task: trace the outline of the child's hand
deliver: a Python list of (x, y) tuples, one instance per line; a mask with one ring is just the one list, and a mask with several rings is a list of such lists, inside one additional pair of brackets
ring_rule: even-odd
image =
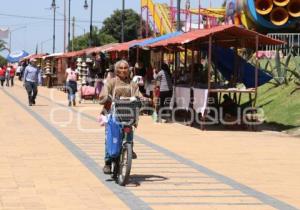
[(105, 126), (105, 125), (108, 121), (107, 117), (104, 115), (100, 114), (97, 118), (97, 122), (99, 122), (100, 126)]

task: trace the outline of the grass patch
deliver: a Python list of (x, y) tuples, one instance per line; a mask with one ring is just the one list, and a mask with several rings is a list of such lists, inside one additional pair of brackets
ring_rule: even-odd
[(274, 86), (270, 84), (267, 84), (259, 88), (258, 93), (257, 107), (263, 108), (265, 115), (265, 121), (268, 123), (272, 123), (288, 127), (296, 127), (300, 126), (300, 90), (291, 93), (296, 89), (296, 85), (292, 82), (288, 85), (282, 85), (278, 87), (274, 88)]

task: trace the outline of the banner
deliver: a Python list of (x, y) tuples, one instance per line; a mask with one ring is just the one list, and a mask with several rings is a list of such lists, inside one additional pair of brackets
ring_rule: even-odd
[(0, 39), (7, 39), (9, 36), (9, 29), (4, 29), (0, 28)]

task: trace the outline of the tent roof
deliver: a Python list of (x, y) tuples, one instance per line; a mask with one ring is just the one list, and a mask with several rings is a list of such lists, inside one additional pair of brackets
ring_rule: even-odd
[(18, 62), (23, 58), (29, 55), (30, 54), (23, 50), (20, 50), (12, 52), (7, 55), (6, 60), (10, 63), (16, 63)]
[(114, 46), (111, 48), (105, 51), (108, 52), (117, 52), (128, 51), (131, 46), (133, 45), (144, 41), (148, 39), (135, 39), (137, 40), (128, 41), (130, 42), (119, 43), (118, 45)]
[(63, 54), (58, 56), (56, 57), (63, 58), (68, 58), (81, 56), (85, 55), (86, 50), (90, 49), (92, 48), (88, 48), (86, 49), (75, 51), (63, 53)]
[(63, 52), (58, 52), (60, 53), (55, 53), (44, 56), (43, 59), (52, 58), (52, 57), (56, 57), (60, 56), (64, 54)]
[(111, 43), (109, 44), (97, 47), (86, 49), (86, 52), (85, 50), (86, 55), (89, 55), (93, 53), (97, 53), (104, 52), (114, 47), (115, 46), (119, 45), (119, 43)]
[(41, 59), (48, 54), (40, 53), (42, 54), (32, 54), (27, 56), (22, 59), (21, 60), (21, 61), (33, 59)]
[(148, 39), (145, 40), (141, 42), (131, 44), (130, 48), (131, 47), (142, 47), (150, 45), (158, 42), (161, 41), (169, 39), (173, 37), (176, 37), (182, 34), (183, 32), (176, 31), (178, 32), (169, 33), (161, 36)]
[(280, 45), (285, 43), (281, 41), (274, 39), (262, 34), (233, 25), (226, 25), (224, 26), (219, 26), (208, 29), (201, 29), (185, 33), (181, 35), (155, 43), (148, 45), (148, 47), (154, 48), (163, 47), (167, 47), (184, 45), (188, 45), (189, 47), (194, 44), (199, 44), (203, 43), (208, 42), (210, 36), (213, 36), (213, 44), (220, 45), (226, 47), (246, 47), (254, 49), (256, 48), (256, 35), (259, 39), (259, 46), (272, 45)]

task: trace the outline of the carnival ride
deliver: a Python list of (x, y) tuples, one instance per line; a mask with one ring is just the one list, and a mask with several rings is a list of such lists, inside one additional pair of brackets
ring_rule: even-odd
[(226, 5), (226, 22), (231, 22), (237, 25), (242, 25), (246, 28), (255, 30), (263, 33), (280, 32), (287, 32), (291, 33), (300, 31), (299, 22), (300, 24), (300, 0), (227, 0)]
[[(170, 33), (176, 31), (176, 19), (177, 9), (174, 5), (174, 0), (170, 0), (170, 4), (162, 3), (156, 3), (152, 0), (141, 0), (141, 13), (146, 21), (146, 34), (149, 34), (149, 26), (153, 29), (154, 33), (162, 35), (163, 34)], [(199, 0), (199, 6), (195, 9), (190, 8), (190, 1), (188, 0), (185, 3), (185, 8), (180, 10), (180, 15), (185, 17), (181, 21), (182, 30), (186, 32), (193, 29), (208, 28), (219, 24), (218, 19), (225, 17), (225, 9), (221, 8), (201, 8)], [(195, 21), (195, 16), (198, 17), (196, 24)]]
[[(201, 0), (199, 0), (198, 8), (190, 8), (190, 0), (185, 0), (185, 8), (180, 9), (181, 23), (182, 31), (186, 32), (195, 29), (210, 28), (222, 24), (233, 24), (245, 27), (245, 28), (258, 31), (262, 33), (283, 32), (294, 33), (300, 31), (300, 0), (226, 0), (226, 4), (225, 8), (205, 8), (201, 7)], [(169, 5), (165, 3), (155, 3), (154, 0), (141, 0), (141, 14), (146, 21), (146, 33), (148, 36), (151, 27), (155, 34), (160, 34), (160, 35), (176, 31), (176, 19), (177, 9), (174, 5), (174, 0), (169, 0)]]

